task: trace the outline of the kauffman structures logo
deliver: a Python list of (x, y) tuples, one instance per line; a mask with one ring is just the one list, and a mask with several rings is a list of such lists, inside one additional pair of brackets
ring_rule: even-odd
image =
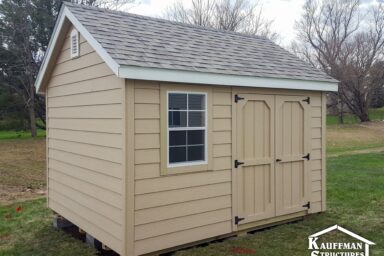
[[(311, 252), (310, 256), (369, 256), (369, 247), (376, 244), (338, 225), (335, 225), (328, 228), (309, 236), (308, 238), (309, 246), (308, 248)], [(334, 230), (337, 230), (346, 234), (354, 238), (359, 241), (353, 242), (337, 242), (333, 241), (327, 242), (319, 242), (319, 237)]]

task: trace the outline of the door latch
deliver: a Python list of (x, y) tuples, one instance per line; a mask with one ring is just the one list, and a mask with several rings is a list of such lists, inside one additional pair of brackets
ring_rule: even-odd
[(310, 153), (308, 153), (308, 154), (302, 157), (304, 159), (310, 160)]
[(310, 209), (310, 205), (311, 205), (309, 201), (308, 203), (302, 206), (303, 207)]
[(236, 104), (239, 100), (243, 100), (244, 98), (239, 96), (237, 93), (234, 97), (234, 100)]
[(234, 221), (236, 226), (237, 225), (238, 225), (240, 221), (244, 220), (244, 218), (240, 218), (237, 216), (236, 215)]
[(235, 168), (238, 168), (239, 165), (243, 165), (244, 163), (245, 162), (241, 162), (237, 160), (235, 160), (234, 163)]
[(308, 102), (306, 103), (310, 104), (310, 97), (308, 97), (302, 100), (304, 102)]

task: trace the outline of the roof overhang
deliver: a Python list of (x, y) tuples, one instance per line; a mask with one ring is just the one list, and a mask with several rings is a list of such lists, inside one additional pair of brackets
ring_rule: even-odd
[(272, 88), (321, 91), (337, 91), (338, 87), (337, 82), (329, 82), (306, 80), (300, 80), (281, 78), (272, 78), (262, 77), (246, 76), (222, 74), (176, 70), (130, 66), (120, 66), (118, 74), (122, 78), (130, 79), (147, 80), (184, 83), (218, 85), (233, 86), (249, 87)]
[(316, 81), (310, 80), (303, 80), (280, 78), (272, 78), (212, 73), (154, 68), (131, 66), (121, 66), (111, 57), (101, 45), (89, 32), (65, 5), (64, 3), (57, 18), (56, 24), (43, 61), (36, 79), (35, 85), (37, 93), (44, 93), (46, 85), (49, 79), (55, 59), (55, 55), (60, 49), (63, 43), (63, 34), (68, 26), (68, 21), (72, 24), (96, 51), (117, 77), (128, 79), (148, 80), (181, 83), (221, 85), (232, 86), (289, 89), (301, 90), (322, 91), (337, 91), (338, 87), (337, 82)]

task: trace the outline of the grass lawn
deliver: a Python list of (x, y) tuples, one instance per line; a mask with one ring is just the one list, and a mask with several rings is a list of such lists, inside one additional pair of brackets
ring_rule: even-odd
[[(175, 256), (203, 256), (256, 255), (276, 256), (283, 255), (303, 256), (309, 254), (307, 236), (332, 225), (338, 224), (376, 243), (371, 249), (371, 255), (384, 255), (384, 123), (371, 123), (339, 126), (332, 126), (327, 130), (328, 140), (327, 181), (327, 200), (328, 208), (327, 212), (308, 216), (302, 221), (291, 224), (282, 225), (239, 238), (232, 238), (219, 242), (176, 252)], [(24, 139), (22, 140), (0, 140), (0, 256), (11, 255), (97, 255), (95, 251), (89, 248), (82, 242), (61, 231), (57, 231), (52, 228), (52, 212), (46, 208), (45, 199), (24, 200), (37, 195), (21, 191), (29, 187), (32, 191), (44, 189), (45, 181), (45, 144), (44, 139)], [(339, 233), (329, 233), (327, 237), (340, 238)], [(21, 195), (12, 193), (9, 188), (17, 188)], [(1, 187), (5, 189), (3, 193), (12, 196), (4, 196), (1, 202)], [(21, 211), (16, 211), (17, 207), (21, 207)]]
[[(31, 134), (30, 131), (0, 131), (0, 140), (9, 139), (26, 139), (31, 138)], [(37, 137), (40, 138), (45, 137), (45, 130), (38, 129), (37, 133)]]
[[(61, 231), (57, 231), (52, 228), (52, 213), (46, 207), (46, 199), (37, 199), (0, 207), (0, 256), (33, 255), (37, 256), (60, 255), (64, 256), (75, 255), (96, 255), (96, 252), (90, 248), (84, 243)], [(16, 208), (21, 207), (21, 211), (17, 212)]]

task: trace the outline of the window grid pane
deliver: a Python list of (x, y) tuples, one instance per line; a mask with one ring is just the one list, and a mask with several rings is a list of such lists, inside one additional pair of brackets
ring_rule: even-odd
[[(168, 131), (168, 143), (169, 145), (168, 154), (169, 164), (195, 162), (205, 161), (206, 155), (205, 149), (206, 137), (206, 94), (190, 93), (169, 93), (168, 96)], [(185, 140), (185, 144), (181, 143)], [(174, 100), (177, 102), (170, 102)]]

